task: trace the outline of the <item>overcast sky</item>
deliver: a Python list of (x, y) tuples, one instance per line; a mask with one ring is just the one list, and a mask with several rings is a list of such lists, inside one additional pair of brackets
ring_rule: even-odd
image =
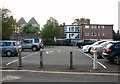
[(50, 17), (54, 17), (57, 21), (58, 19), (58, 23), (61, 24), (64, 22), (67, 24), (65, 25), (69, 25), (75, 20), (73, 19), (82, 18), (87, 18), (91, 20), (91, 24), (114, 24), (114, 30), (117, 31), (118, 29), (118, 4), (119, 0), (0, 0), (0, 7), (3, 8), (3, 7), (9, 9), (12, 13), (12, 14), (17, 21), (22, 17), (28, 22), (32, 17), (36, 17), (35, 18), (39, 24), (40, 24), (42, 28), (43, 26)]

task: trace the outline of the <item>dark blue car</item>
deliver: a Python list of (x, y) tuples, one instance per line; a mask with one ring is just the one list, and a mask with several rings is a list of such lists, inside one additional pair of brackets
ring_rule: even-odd
[(116, 42), (114, 43), (109, 43), (104, 49), (102, 54), (103, 58), (104, 58), (111, 61), (112, 62), (119, 65), (120, 63), (120, 42)]

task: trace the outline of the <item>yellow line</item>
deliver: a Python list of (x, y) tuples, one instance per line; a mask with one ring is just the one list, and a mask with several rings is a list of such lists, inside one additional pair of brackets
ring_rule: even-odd
[(100, 73), (86, 72), (66, 72), (52, 71), (44, 71), (30, 70), (0, 70), (0, 72), (4, 71), (5, 72), (27, 72), (40, 73), (45, 73), (58, 74), (62, 74), (75, 75), (95, 75), (108, 76), (119, 76), (120, 74), (116, 73)]

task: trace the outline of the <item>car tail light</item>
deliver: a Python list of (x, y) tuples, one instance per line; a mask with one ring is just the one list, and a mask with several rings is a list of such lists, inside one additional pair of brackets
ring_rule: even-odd
[(17, 43), (13, 42), (13, 47), (16, 48), (16, 44)]
[(38, 44), (40, 45), (41, 46), (42, 46), (42, 42)]
[(113, 49), (110, 48), (105, 48), (105, 52), (109, 52)]

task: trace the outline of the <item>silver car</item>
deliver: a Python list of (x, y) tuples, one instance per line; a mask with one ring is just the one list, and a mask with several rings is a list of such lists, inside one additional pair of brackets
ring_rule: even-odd
[(0, 51), (2, 55), (11, 56), (17, 56), (19, 52), (19, 50), (23, 49), (22, 48), (19, 41), (15, 41), (7, 40), (3, 40), (1, 41), (0, 42)]
[(21, 42), (22, 48), (22, 50), (27, 49), (32, 49), (32, 51), (37, 51), (41, 49), (39, 48), (43, 48), (43, 46), (42, 39), (25, 39)]
[[(110, 43), (114, 43), (116, 41), (108, 41), (104, 42), (99, 45), (94, 46), (97, 50), (97, 54), (98, 58), (102, 58), (102, 54), (104, 47), (105, 47)], [(90, 51), (91, 54), (93, 54), (92, 48), (94, 47), (92, 47)]]

